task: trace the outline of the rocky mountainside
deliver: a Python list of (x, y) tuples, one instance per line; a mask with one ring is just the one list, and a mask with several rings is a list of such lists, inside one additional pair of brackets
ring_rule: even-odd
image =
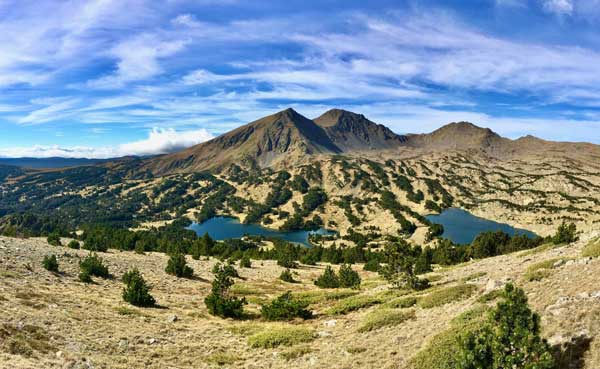
[(364, 115), (338, 109), (331, 109), (313, 121), (323, 128), (329, 137), (339, 148), (345, 152), (371, 150), (375, 150), (394, 149), (406, 143), (407, 137), (396, 134), (383, 125), (375, 123), (367, 119)]

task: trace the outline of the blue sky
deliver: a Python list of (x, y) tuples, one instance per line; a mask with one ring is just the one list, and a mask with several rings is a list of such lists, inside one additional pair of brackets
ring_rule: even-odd
[(600, 9), (600, 0), (340, 1), (162, 0), (18, 1), (0, 0), (0, 156), (39, 156), (101, 157), (162, 153), (199, 143), (240, 125), (290, 106), (312, 119), (333, 106), (356, 111), (401, 133), (428, 132), (449, 122), (467, 120), (512, 138), (530, 134), (551, 140), (600, 142)]

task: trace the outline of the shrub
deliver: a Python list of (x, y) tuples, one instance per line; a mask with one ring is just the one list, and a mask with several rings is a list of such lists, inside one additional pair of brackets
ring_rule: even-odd
[(491, 368), (489, 369), (517, 368), (552, 369), (556, 367), (550, 347), (547, 342), (540, 337), (540, 316), (530, 310), (524, 291), (509, 284), (504, 289), (504, 300), (499, 302), (488, 318), (487, 324), (480, 331), (468, 333), (461, 342), (457, 368), (462, 369)]
[(248, 256), (244, 255), (240, 260), (239, 262), (239, 266), (242, 268), (251, 268), (252, 265), (251, 260)]
[(339, 286), (347, 288), (359, 288), (361, 283), (361, 279), (358, 272), (354, 271), (349, 264), (345, 264), (340, 267), (338, 274)]
[(323, 274), (317, 278), (314, 282), (315, 285), (321, 288), (340, 288), (340, 283), (339, 279), (331, 267), (332, 266), (327, 266)]
[(357, 295), (359, 296), (354, 296), (343, 299), (337, 302), (334, 306), (327, 310), (327, 315), (342, 315), (354, 311), (369, 307), (383, 302), (382, 298), (375, 296), (371, 296)]
[(68, 247), (72, 249), (80, 249), (80, 243), (76, 240), (72, 240), (67, 244), (67, 248)]
[(254, 334), (248, 338), (248, 343), (251, 347), (258, 348), (274, 348), (280, 346), (292, 346), (296, 344), (309, 342), (314, 339), (314, 334), (313, 330), (305, 328), (290, 326), (283, 326), (281, 327), (274, 327)]
[(231, 262), (229, 262), (225, 264), (218, 263), (213, 266), (212, 273), (216, 274), (222, 271), (224, 273), (228, 276), (232, 278), (240, 278), (239, 274)]
[(212, 284), (211, 292), (204, 300), (210, 314), (225, 318), (241, 318), (243, 315), (243, 307), (246, 303), (246, 299), (244, 298), (231, 297), (229, 292), (231, 287), (234, 283), (231, 276), (231, 269), (235, 270), (233, 267), (229, 268), (218, 263), (213, 270), (215, 274)]
[(55, 233), (51, 233), (47, 238), (47, 243), (53, 246), (62, 246), (61, 240), (59, 234)]
[(138, 269), (134, 269), (125, 273), (122, 280), (126, 285), (122, 292), (123, 300), (135, 306), (146, 307), (155, 305), (155, 300), (149, 293), (151, 287), (147, 285)]
[(51, 272), (58, 273), (59, 269), (59, 267), (57, 259), (55, 255), (51, 255), (49, 256), (45, 256), (42, 263), (43, 267), (47, 270)]
[(576, 226), (573, 222), (569, 224), (563, 223), (558, 227), (556, 234), (552, 237), (552, 241), (554, 244), (571, 243), (577, 241), (576, 230)]
[(377, 309), (369, 314), (363, 322), (362, 326), (357, 330), (360, 332), (367, 332), (385, 327), (398, 325), (408, 320), (413, 319), (416, 317), (414, 310), (407, 311), (384, 309)]
[(377, 259), (373, 258), (374, 259), (371, 259), (365, 263), (363, 268), (365, 271), (378, 272), (379, 272), (380, 266), (380, 265)]
[(271, 303), (267, 305), (262, 305), (261, 314), (264, 319), (272, 321), (289, 320), (296, 318), (309, 319), (312, 317), (312, 312), (306, 309), (309, 305), (307, 302), (293, 298), (291, 292), (288, 291), (284, 294), (271, 301)]
[(279, 278), (283, 281), (290, 283), (297, 283), (299, 282), (295, 280), (290, 270), (291, 269), (286, 269), (280, 274)]
[(417, 304), (417, 299), (414, 297), (402, 297), (395, 299), (385, 303), (384, 307), (389, 308), (408, 308), (413, 306)]
[(466, 284), (461, 284), (459, 285), (439, 290), (432, 292), (425, 296), (421, 298), (418, 302), (419, 306), (426, 309), (435, 307), (447, 304), (456, 301), (467, 298), (474, 294), (477, 289), (476, 285)]
[(181, 253), (176, 253), (172, 255), (168, 261), (167, 266), (165, 270), (166, 273), (181, 278), (190, 278), (193, 274), (193, 269), (186, 264), (185, 256)]
[[(81, 273), (80, 274), (80, 280), (87, 282), (89, 277), (90, 282), (92, 276), (95, 276), (103, 278), (110, 278), (111, 276), (109, 272), (107, 267), (103, 264), (103, 260), (93, 253), (83, 259), (79, 264)], [(86, 280), (82, 280), (82, 275), (83, 273)], [(87, 274), (87, 277), (84, 275)]]
[(89, 272), (90, 271), (85, 270), (81, 270), (78, 276), (78, 277), (81, 282), (86, 283), (92, 283), (93, 281)]

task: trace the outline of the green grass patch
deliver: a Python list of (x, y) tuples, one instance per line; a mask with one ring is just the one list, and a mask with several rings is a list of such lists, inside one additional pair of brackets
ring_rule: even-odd
[(219, 352), (221, 353), (215, 353), (205, 358), (204, 361), (209, 364), (217, 365), (218, 366), (231, 365), (240, 360), (240, 359), (237, 355), (228, 353), (223, 353)]
[(415, 311), (413, 310), (377, 309), (369, 314), (364, 320), (362, 326), (357, 330), (362, 333), (376, 330), (384, 327), (395, 326), (399, 325), (408, 320), (416, 318)]
[(273, 348), (281, 346), (291, 346), (302, 343), (310, 342), (315, 338), (313, 330), (305, 328), (293, 326), (284, 326), (272, 327), (252, 335), (248, 339), (248, 343), (251, 347), (258, 348)]
[(556, 245), (552, 243), (547, 243), (549, 244), (543, 244), (535, 248), (520, 252), (518, 255), (519, 257), (523, 257), (532, 255), (548, 250), (558, 247), (563, 245)]
[(488, 274), (485, 272), (475, 272), (477, 273), (473, 273), (463, 278), (462, 279), (463, 282), (465, 282), (479, 278), (480, 278), (484, 276)]
[(329, 291), (317, 290), (298, 292), (291, 293), (295, 299), (303, 301), (308, 303), (311, 305), (315, 305), (327, 302), (334, 301), (354, 296), (359, 294), (359, 292), (354, 290), (350, 290), (340, 289), (342, 290)]
[(587, 244), (582, 251), (582, 256), (585, 257), (594, 257), (592, 258), (600, 257), (600, 239), (596, 239)]
[(334, 304), (331, 308), (326, 311), (326, 314), (331, 315), (343, 315), (348, 313), (375, 305), (380, 304), (384, 301), (381, 297), (373, 296), (359, 295), (350, 297), (340, 300)]
[(415, 297), (410, 296), (408, 297), (403, 297), (397, 298), (387, 302), (381, 307), (386, 308), (393, 308), (391, 309), (400, 308), (408, 308), (413, 306), (417, 304), (417, 298)]
[(237, 323), (233, 325), (225, 328), (230, 332), (237, 335), (246, 336), (250, 336), (262, 331), (267, 327), (263, 324), (253, 323)]
[(477, 302), (485, 304), (489, 302), (494, 301), (500, 297), (501, 297), (503, 293), (503, 289), (497, 289), (492, 291), (491, 291), (484, 294), (479, 297), (478, 296)]
[(296, 359), (301, 357), (312, 352), (312, 349), (308, 346), (300, 346), (296, 347), (293, 347), (287, 350), (280, 353), (281, 357), (285, 360), (288, 361)]
[(524, 277), (527, 281), (540, 281), (545, 278), (551, 275), (551, 269), (553, 269), (555, 263), (561, 260), (565, 260), (562, 258), (553, 258), (540, 262), (530, 265), (525, 272)]
[(119, 315), (126, 316), (139, 316), (141, 315), (137, 310), (129, 308), (130, 307), (119, 307), (115, 309)]
[(245, 284), (243, 284), (237, 283), (232, 286), (230, 292), (237, 296), (246, 296), (259, 295), (264, 294), (262, 290), (256, 287)]
[(418, 302), (419, 306), (426, 309), (444, 305), (456, 301), (468, 298), (476, 292), (477, 288), (475, 285), (465, 284), (458, 284), (460, 285), (445, 288), (430, 293), (420, 298)]
[(449, 329), (434, 336), (414, 357), (410, 359), (409, 368), (414, 369), (453, 369), (458, 366), (456, 353), (460, 351), (459, 339), (469, 333), (477, 331), (486, 322), (488, 307), (482, 306), (468, 311), (458, 316), (451, 321)]

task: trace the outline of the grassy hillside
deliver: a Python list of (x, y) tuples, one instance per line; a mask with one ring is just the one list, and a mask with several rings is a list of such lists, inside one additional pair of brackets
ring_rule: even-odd
[[(431, 288), (418, 292), (391, 289), (376, 273), (363, 271), (361, 265), (354, 266), (362, 278), (361, 289), (319, 289), (313, 283), (327, 265), (301, 266), (292, 275), (299, 283), (282, 282), (278, 277), (284, 269), (272, 261), (252, 261), (252, 268), (237, 268), (242, 278), (234, 280), (233, 293), (248, 300), (245, 320), (222, 319), (209, 315), (203, 301), (210, 291), (211, 269), (218, 260), (186, 260), (196, 273), (192, 279), (177, 278), (164, 273), (168, 257), (158, 253), (109, 252), (99, 254), (114, 279), (94, 278), (94, 284), (85, 284), (78, 281), (78, 262), (88, 251), (48, 245), (44, 240), (0, 237), (0, 312), (4, 318), (0, 330), (0, 368), (68, 367), (123, 368), (141, 367), (156, 368), (266, 367), (279, 368), (407, 368), (420, 369), (452, 367), (452, 354), (456, 335), (473, 327), (498, 300), (496, 289), (509, 279), (526, 291), (532, 308), (541, 315), (542, 333), (557, 349), (561, 344), (571, 362), (587, 369), (599, 368), (600, 302), (600, 262), (595, 252), (597, 234), (585, 234), (574, 244), (557, 246), (545, 245), (533, 250), (490, 258), (445, 268), (437, 268), (427, 276), (434, 283)], [(259, 316), (260, 306), (286, 291), (292, 291), (294, 297), (307, 302), (315, 318), (288, 322), (267, 322)], [(153, 287), (151, 292), (158, 302), (158, 308), (136, 308), (122, 301), (122, 275), (135, 266)], [(42, 268), (42, 259), (49, 254), (57, 255), (60, 274), (51, 273)], [(542, 277), (531, 279), (529, 273), (545, 270)]]

